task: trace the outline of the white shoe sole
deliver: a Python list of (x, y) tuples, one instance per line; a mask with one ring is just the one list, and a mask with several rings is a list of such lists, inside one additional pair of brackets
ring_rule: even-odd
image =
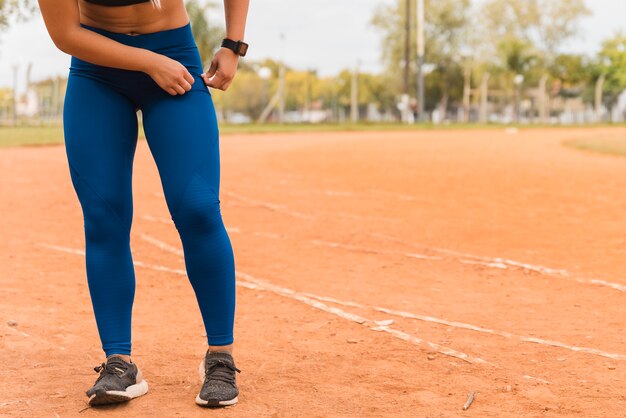
[[(196, 404), (203, 406), (227, 406), (236, 404), (238, 401), (238, 397), (232, 398), (234, 399), (224, 401), (212, 402), (207, 401), (200, 398), (200, 394), (198, 394), (195, 400)], [(202, 360), (199, 366), (198, 370), (201, 383), (204, 383), (205, 369), (205, 362), (206, 361)]]
[(148, 392), (148, 384), (146, 380), (144, 380), (134, 385), (128, 386), (125, 391), (107, 391), (93, 394), (89, 399), (89, 405), (101, 405), (114, 403), (125, 402), (137, 397), (144, 395)]

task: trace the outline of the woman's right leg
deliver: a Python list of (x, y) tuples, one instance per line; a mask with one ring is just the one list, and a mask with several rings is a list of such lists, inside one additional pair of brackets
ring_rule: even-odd
[(70, 72), (65, 99), (63, 120), (66, 150), (72, 182), (83, 211), (85, 239), (87, 281), (102, 347), (107, 357), (113, 354), (131, 355), (131, 319), (135, 288), (135, 276), (130, 247), (130, 232), (133, 214), (132, 197), (132, 169), (138, 129), (135, 107), (128, 98), (108, 85), (79, 73)]

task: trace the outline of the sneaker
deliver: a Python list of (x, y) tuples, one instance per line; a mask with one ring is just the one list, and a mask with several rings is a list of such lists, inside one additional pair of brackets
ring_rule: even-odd
[(214, 407), (234, 405), (238, 400), (238, 396), (239, 392), (236, 383), (235, 376), (235, 372), (241, 372), (235, 365), (233, 357), (230, 353), (225, 351), (211, 352), (207, 351), (205, 358), (201, 363), (199, 367), (199, 371), (200, 377), (203, 383), (202, 388), (196, 398), (196, 404), (203, 406)]
[(112, 356), (99, 366), (94, 367), (94, 371), (101, 372), (93, 387), (85, 392), (89, 399), (89, 406), (124, 402), (147, 393), (148, 389), (148, 384), (143, 378), (141, 372), (133, 361), (128, 363), (118, 356)]

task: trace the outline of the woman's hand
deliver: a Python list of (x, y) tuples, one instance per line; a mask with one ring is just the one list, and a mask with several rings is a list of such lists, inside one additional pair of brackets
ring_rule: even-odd
[(191, 85), (195, 82), (194, 78), (183, 64), (164, 55), (155, 53), (152, 57), (145, 72), (163, 89), (171, 95), (183, 94), (191, 89)]
[(201, 76), (207, 86), (225, 91), (228, 88), (236, 74), (239, 56), (233, 51), (227, 48), (222, 47), (217, 51), (212, 60), (208, 72), (201, 73)]

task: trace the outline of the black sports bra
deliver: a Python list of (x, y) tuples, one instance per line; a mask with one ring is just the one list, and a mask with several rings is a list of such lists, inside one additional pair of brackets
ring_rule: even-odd
[(148, 2), (151, 0), (84, 0), (90, 3), (106, 6), (123, 6), (136, 4), (141, 3)]

